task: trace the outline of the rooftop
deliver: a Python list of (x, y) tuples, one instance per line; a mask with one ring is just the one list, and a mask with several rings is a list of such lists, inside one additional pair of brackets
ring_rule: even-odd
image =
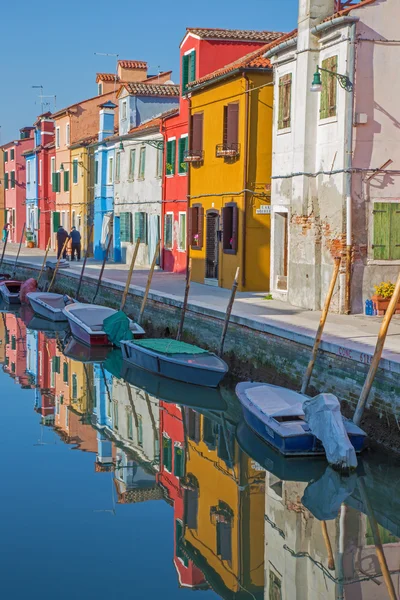
[(133, 95), (148, 96), (179, 96), (180, 92), (180, 86), (172, 84), (162, 84), (142, 82), (137, 82), (135, 83), (126, 83), (122, 84), (122, 87), (118, 93), (119, 97), (122, 88), (126, 89), (128, 93)]
[(188, 27), (186, 31), (186, 35), (189, 33), (201, 39), (237, 40), (244, 41), (256, 41), (267, 42), (272, 41), (283, 35), (282, 32), (247, 30), (226, 29), (214, 28), (194, 28)]
[(119, 81), (119, 79), (118, 75), (111, 73), (97, 73), (96, 76), (96, 84), (100, 81), (107, 82), (105, 81), (110, 82)]
[(331, 16), (325, 19), (325, 22), (343, 16), (347, 15), (353, 10), (361, 7), (367, 5), (371, 4), (375, 2), (375, 0), (352, 0), (342, 1), (338, 0), (336, 4), (338, 10)]
[(122, 68), (131, 69), (140, 69), (147, 70), (148, 66), (146, 61), (125, 60), (118, 60), (118, 65), (122, 67)]

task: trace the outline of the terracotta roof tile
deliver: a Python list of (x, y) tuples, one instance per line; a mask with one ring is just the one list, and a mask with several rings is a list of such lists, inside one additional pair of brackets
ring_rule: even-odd
[(245, 30), (210, 28), (193, 28), (189, 27), (186, 34), (191, 33), (203, 39), (239, 40), (244, 41), (255, 41), (268, 42), (282, 36), (282, 32), (265, 31)]
[(147, 62), (143, 61), (125, 60), (119, 60), (117, 64), (123, 68), (130, 69), (147, 69), (148, 65), (147, 66)]
[(180, 92), (180, 86), (171, 84), (161, 84), (142, 82), (138, 82), (136, 83), (125, 83), (124, 86), (129, 93), (144, 96), (179, 96)]
[(353, 0), (355, 1), (350, 4), (345, 5), (345, 2), (341, 2), (340, 4), (343, 8), (324, 20), (326, 22), (332, 20), (341, 16), (344, 16), (348, 14), (353, 10), (371, 4), (375, 2), (375, 0), (363, 0), (359, 1)]
[(97, 73), (96, 76), (96, 83), (98, 83), (100, 81), (105, 81), (114, 82), (116, 79), (117, 83), (119, 81), (119, 77), (112, 73)]

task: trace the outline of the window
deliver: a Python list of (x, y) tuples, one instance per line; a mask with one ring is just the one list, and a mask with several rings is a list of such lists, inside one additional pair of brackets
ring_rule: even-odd
[(226, 151), (231, 151), (233, 152), (238, 150), (238, 135), (239, 113), (239, 103), (230, 103), (224, 107), (223, 132), (223, 149)]
[(182, 56), (182, 94), (186, 94), (188, 84), (196, 79), (196, 50), (192, 50)]
[(128, 212), (123, 212), (125, 213), (120, 213), (120, 236), (121, 242), (125, 242), (132, 243), (132, 213)]
[(188, 437), (196, 443), (200, 442), (200, 414), (195, 411), (196, 410), (190, 409), (186, 409), (185, 414), (186, 424)]
[(68, 192), (69, 190), (69, 171), (65, 170), (64, 173), (64, 192)]
[(95, 162), (95, 184), (98, 184), (98, 179), (99, 167), (99, 163), (97, 159)]
[(189, 208), (189, 242), (192, 249), (203, 249), (203, 232), (204, 212), (204, 208), (200, 204), (196, 204)]
[(187, 172), (187, 164), (184, 160), (187, 154), (188, 146), (188, 136), (187, 135), (183, 136), (179, 139), (178, 152), (178, 173), (181, 174), (186, 174)]
[(10, 182), (11, 188), (15, 188), (16, 181), (15, 178), (15, 171), (13, 170), (10, 175), (11, 175)]
[(173, 213), (166, 213), (165, 217), (164, 228), (164, 248), (170, 250), (173, 248)]
[(198, 523), (198, 501), (199, 491), (197, 485), (193, 485), (188, 489), (186, 489), (184, 493), (184, 507), (186, 522), (188, 529), (197, 529)]
[(4, 151), (4, 161), (5, 163), (8, 162), (8, 151)]
[(231, 522), (227, 522), (219, 520), (216, 525), (217, 547), (217, 555), (221, 557), (221, 559), (227, 561), (231, 561), (232, 557), (232, 526)]
[(222, 210), (223, 241), (223, 249), (224, 253), (229, 254), (237, 254), (237, 244), (238, 222), (238, 209), (236, 203), (229, 203), (224, 206)]
[(157, 162), (156, 173), (156, 177), (161, 178), (163, 174), (163, 149), (159, 147), (157, 149)]
[(134, 241), (136, 242), (139, 237), (141, 242), (147, 244), (147, 212), (135, 212), (135, 232)]
[(74, 159), (73, 162), (73, 184), (77, 184), (78, 182), (78, 159)]
[(10, 151), (10, 160), (13, 161), (15, 160), (15, 150), (13, 147)]
[(116, 155), (115, 175), (115, 181), (117, 181), (117, 183), (120, 179), (120, 172), (121, 158), (121, 154), (119, 151)]
[(76, 211), (74, 210), (72, 210), (71, 217), (71, 227), (74, 226), (76, 227)]
[(39, 161), (39, 167), (38, 180), (39, 185), (42, 185), (42, 176), (43, 162), (41, 158)]
[(130, 150), (129, 161), (129, 170), (128, 179), (132, 181), (134, 180), (135, 170), (136, 152), (135, 148)]
[(72, 399), (76, 400), (78, 397), (78, 389), (77, 380), (77, 376), (74, 372), (74, 374), (72, 374)]
[(163, 464), (164, 468), (170, 472), (172, 472), (172, 440), (168, 437), (164, 435), (163, 438)]
[(108, 171), (107, 180), (108, 184), (112, 184), (113, 182), (113, 175), (114, 177), (113, 171), (114, 161), (113, 157), (109, 157), (108, 160)]
[(55, 141), (56, 145), (56, 148), (59, 148), (60, 146), (60, 129), (58, 126), (56, 129), (56, 137)]
[(60, 192), (60, 187), (61, 176), (60, 172), (53, 172), (52, 175), (52, 191), (55, 192)]
[(291, 107), (292, 85), (292, 73), (282, 76), (279, 80), (279, 103), (278, 126), (278, 130), (290, 128), (291, 124)]
[(133, 420), (132, 415), (133, 414), (129, 413), (127, 415), (127, 431), (128, 439), (133, 440)]
[(31, 171), (31, 162), (29, 159), (26, 163), (26, 183), (28, 184), (30, 183)]
[(139, 447), (143, 447), (143, 420), (141, 415), (137, 415), (138, 424), (137, 427), (138, 443)]
[(166, 164), (166, 175), (175, 175), (176, 157), (176, 139), (172, 138), (167, 141)]
[(146, 150), (145, 146), (140, 148), (139, 167), (139, 171), (138, 178), (143, 180), (145, 177), (145, 166), (146, 154)]
[(9, 176), (8, 172), (5, 172), (4, 175), (4, 188), (7, 190), (9, 187)]
[(99, 96), (103, 94), (103, 84), (104, 83), (100, 82), (98, 84), (98, 94)]
[(203, 415), (203, 440), (210, 450), (215, 450), (216, 446), (216, 434), (215, 425), (213, 421), (209, 418)]
[(63, 365), (63, 381), (64, 383), (68, 383), (69, 377), (69, 367), (68, 362), (64, 362)]
[(56, 356), (52, 358), (52, 372), (55, 373), (60, 374), (60, 357), (58, 356)]
[(54, 182), (53, 181), (53, 175), (56, 169), (56, 161), (55, 157), (51, 157), (51, 168), (50, 179), (50, 183)]
[(203, 113), (197, 113), (192, 116), (191, 121), (191, 139), (189, 155), (193, 158), (195, 157), (201, 160), (203, 156)]
[(127, 101), (123, 101), (122, 104), (122, 120), (126, 120), (127, 118)]
[(11, 336), (11, 348), (12, 350), (16, 350), (16, 338), (13, 334), (13, 336)]
[[(329, 73), (322, 71), (321, 74), (322, 88), (320, 102), (320, 119), (324, 119), (336, 116), (337, 112), (336, 99), (337, 101), (337, 79)], [(337, 72), (337, 56), (333, 56), (322, 61), (322, 68), (330, 71)]]
[(179, 215), (179, 228), (178, 249), (181, 251), (186, 251), (186, 234), (187, 236), (186, 227), (186, 212), (180, 212)]
[(66, 125), (65, 140), (65, 144), (68, 146), (70, 143), (70, 125), (68, 122)]
[(377, 260), (400, 260), (400, 203), (391, 203), (375, 202), (373, 212), (373, 258)]
[(182, 446), (178, 444), (175, 444), (174, 449), (174, 475), (179, 478), (184, 476), (184, 454)]

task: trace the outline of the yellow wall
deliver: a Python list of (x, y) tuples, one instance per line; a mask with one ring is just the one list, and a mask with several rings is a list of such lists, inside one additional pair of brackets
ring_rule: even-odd
[(4, 225), (5, 215), (5, 201), (4, 178), (4, 154), (3, 150), (0, 150), (0, 230), (2, 230)]
[[(191, 102), (191, 113), (203, 112), (203, 138), (204, 158), (203, 165), (190, 165), (190, 196), (201, 196), (190, 201), (190, 205), (198, 203), (202, 204), (206, 215), (206, 211), (213, 208), (220, 211), (226, 203), (236, 202), (239, 210), (238, 237), (238, 250), (236, 255), (222, 253), (222, 243), (219, 244), (219, 286), (224, 287), (231, 287), (237, 266), (242, 270), (239, 289), (251, 291), (267, 291), (269, 287), (270, 253), (270, 215), (255, 214), (261, 204), (270, 204), (270, 183), (272, 160), (273, 86), (267, 86), (246, 94), (246, 81), (244, 77), (239, 76), (210, 86), (193, 94)], [(232, 102), (239, 102), (239, 131), (240, 157), (234, 161), (216, 157), (216, 145), (223, 142), (223, 123), (224, 105)], [(192, 280), (203, 283), (205, 274), (206, 224), (204, 222), (204, 233), (203, 248), (199, 250), (189, 249), (192, 260)], [(256, 191), (256, 195), (246, 194), (246, 241), (245, 248), (243, 242), (244, 194), (232, 195), (236, 192), (242, 192), (244, 188), (244, 170), (246, 153), (248, 162), (247, 175), (247, 188)], [(272, 81), (272, 74), (253, 73), (248, 75), (251, 88), (256, 88)], [(248, 114), (248, 147), (245, 140), (246, 120), (246, 99), (247, 95), (249, 99)], [(245, 256), (245, 286), (242, 285), (244, 254)]]
[(80, 232), (82, 237), (82, 248), (85, 249), (87, 245), (87, 238), (88, 234), (87, 225), (88, 193), (88, 173), (89, 165), (87, 147), (80, 147), (78, 148), (71, 149), (71, 163), (76, 159), (78, 160), (78, 181), (75, 185), (73, 182), (73, 165), (71, 164), (71, 226), (72, 224), (72, 212), (75, 211), (75, 225)]

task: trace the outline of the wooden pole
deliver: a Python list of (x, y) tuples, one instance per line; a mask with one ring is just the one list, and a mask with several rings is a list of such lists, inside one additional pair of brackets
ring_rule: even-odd
[(20, 243), (19, 246), (18, 251), (14, 265), (13, 273), (12, 274), (12, 278), (14, 278), (16, 272), (16, 268), (19, 257), (22, 244), (25, 232), (25, 230), (26, 224), (24, 223), (21, 235)]
[(327, 524), (326, 521), (321, 521), (322, 534), (323, 536), (327, 552), (328, 558), (328, 568), (331, 570), (335, 570), (335, 563), (333, 555), (332, 548), (327, 528)]
[(59, 267), (64, 251), (65, 252), (67, 245), (69, 241), (69, 237), (67, 237), (65, 241), (58, 259), (57, 260), (52, 279), (46, 292), (50, 292), (51, 289), (55, 280)]
[(42, 265), (41, 270), (38, 277), (37, 282), (39, 285), (40, 280), (44, 270), (48, 254), (50, 249), (51, 241), (51, 237), (50, 237), (47, 245), (45, 254)]
[(0, 262), (0, 266), (2, 266), (5, 253), (6, 248), (7, 246), (9, 235), (9, 231), (7, 230), (6, 234), (6, 238), (4, 243), (2, 253)]
[(191, 278), (192, 264), (192, 260), (193, 259), (189, 258), (187, 271), (186, 278), (186, 284), (184, 298), (183, 305), (181, 313), (181, 317), (176, 339), (180, 341), (182, 335), (185, 316), (187, 308), (189, 292), (190, 288)]
[(142, 320), (143, 315), (148, 296), (153, 275), (157, 259), (159, 255), (161, 241), (159, 239), (158, 241), (150, 269), (143, 299), (137, 323), (140, 325)]
[(99, 291), (104, 271), (110, 248), (112, 243), (113, 235), (111, 234), (109, 238), (108, 244), (104, 256), (102, 265), (96, 290), (93, 298), (92, 303), (94, 303)]
[(305, 394), (311, 378), (312, 372), (314, 367), (324, 328), (328, 314), (332, 297), (337, 279), (339, 271), (341, 259), (337, 256), (334, 260), (334, 269), (330, 285), (321, 316), (310, 360), (302, 382), (301, 393)]
[(130, 286), (134, 268), (139, 248), (140, 242), (140, 238), (138, 238), (136, 242), (136, 244), (132, 258), (130, 267), (128, 275), (124, 292), (121, 300), (120, 311), (123, 311), (124, 307), (125, 307), (126, 301)]
[(218, 356), (222, 357), (225, 341), (226, 336), (229, 322), (236, 294), (238, 285), (238, 281), (240, 268), (238, 267), (235, 275), (231, 291), (230, 299), (228, 304), (222, 333), (221, 338)]
[(76, 299), (79, 300), (79, 295), (85, 269), (87, 261), (89, 249), (94, 229), (94, 224), (92, 224), (90, 228), (89, 233), (87, 244), (85, 252), (85, 255), (83, 263), (79, 281), (78, 286), (76, 293)]
[(368, 374), (363, 387), (361, 393), (354, 416), (353, 420), (356, 425), (359, 425), (371, 390), (372, 385), (378, 369), (384, 346), (389, 326), (396, 309), (396, 306), (400, 298), (400, 274), (399, 274), (393, 295), (391, 299), (380, 329), (375, 350)]
[(397, 600), (397, 598), (394, 586), (386, 560), (382, 544), (378, 525), (371, 505), (369, 499), (363, 477), (359, 477), (357, 483), (360, 493), (361, 499), (363, 503), (370, 523), (372, 535), (373, 535), (376, 553), (390, 600)]

